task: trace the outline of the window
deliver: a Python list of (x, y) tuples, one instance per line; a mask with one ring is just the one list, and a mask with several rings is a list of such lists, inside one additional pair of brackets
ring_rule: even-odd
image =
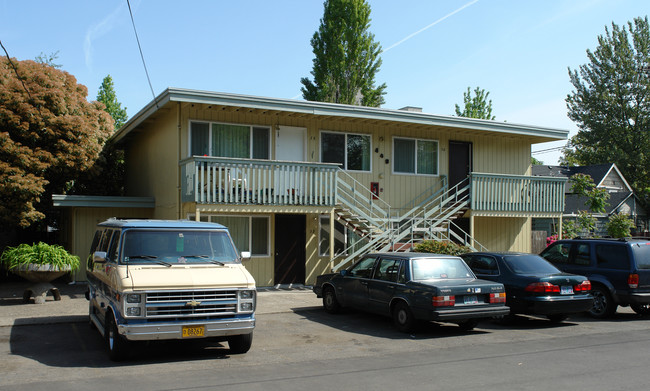
[[(344, 225), (337, 221), (334, 221), (334, 227), (335, 231), (334, 236), (335, 245), (334, 250), (335, 254), (341, 254), (349, 247), (360, 242), (360, 236), (353, 232), (347, 229)], [(329, 256), (330, 246), (330, 231), (329, 216), (321, 216), (320, 219), (319, 242), (319, 252), (321, 256)]]
[(398, 275), (401, 262), (399, 260), (387, 259), (381, 259), (374, 276), (374, 279), (386, 281), (391, 282), (398, 282)]
[(376, 259), (373, 257), (366, 257), (361, 260), (350, 269), (349, 275), (353, 277), (366, 278), (370, 278), (372, 274), (373, 267)]
[(630, 270), (630, 265), (629, 254), (625, 245), (605, 244), (597, 244), (595, 250), (598, 267), (605, 268), (623, 270)]
[(462, 257), (475, 274), (488, 275), (498, 275), (500, 274), (497, 262), (493, 257), (481, 255), (463, 255)]
[(350, 134), (344, 133), (321, 132), (321, 161), (325, 163), (339, 163), (343, 169), (355, 171), (371, 171), (370, 163), (371, 139), (369, 135)]
[(433, 140), (427, 140), (400, 138), (393, 138), (393, 173), (400, 173), (426, 175), (438, 175), (438, 142)]
[(209, 156), (239, 158), (270, 159), (270, 128), (254, 126), (201, 122), (190, 122), (190, 152), (192, 156)]
[(207, 221), (219, 223), (227, 227), (238, 251), (250, 251), (252, 256), (270, 256), (269, 219), (267, 216), (233, 216), (211, 215), (201, 215), (201, 221)]

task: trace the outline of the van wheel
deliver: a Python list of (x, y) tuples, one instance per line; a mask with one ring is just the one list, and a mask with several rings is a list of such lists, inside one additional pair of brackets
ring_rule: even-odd
[(638, 313), (637, 314), (645, 316), (646, 315), (650, 315), (650, 304), (631, 304), (630, 306), (634, 312)]
[(232, 336), (227, 339), (231, 355), (232, 354), (243, 354), (249, 351), (251, 347), (253, 338), (253, 333), (249, 333), (251, 334), (247, 334)]
[(614, 302), (612, 297), (606, 287), (599, 285), (597, 285), (592, 287), (591, 293), (594, 298), (594, 304), (592, 308), (589, 312), (590, 316), (594, 318), (600, 319), (610, 317), (616, 312), (617, 306)]
[(112, 314), (109, 313), (106, 318), (105, 327), (105, 337), (109, 358), (113, 361), (122, 361), (128, 354), (130, 346), (128, 341), (118, 333), (117, 327), (113, 318)]

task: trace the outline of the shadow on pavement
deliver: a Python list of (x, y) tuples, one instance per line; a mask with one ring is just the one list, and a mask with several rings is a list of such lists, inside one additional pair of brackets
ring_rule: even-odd
[(143, 342), (133, 343), (130, 356), (124, 362), (118, 363), (112, 362), (108, 357), (103, 339), (97, 330), (86, 321), (79, 322), (75, 316), (65, 322), (53, 324), (33, 324), (11, 327), (9, 342), (11, 354), (20, 356), (37, 361), (44, 365), (55, 367), (100, 368), (111, 367), (118, 367), (122, 365), (145, 364), (212, 359), (226, 359), (230, 357), (227, 343), (208, 340)]
[(388, 339), (426, 339), (435, 338), (456, 337), (462, 335), (486, 333), (480, 329), (481, 323), (476, 329), (469, 331), (462, 330), (458, 325), (451, 323), (425, 322), (417, 322), (415, 329), (412, 333), (404, 333), (400, 332), (393, 326), (391, 318), (374, 314), (345, 309), (340, 314), (330, 314), (321, 309), (312, 309), (306, 310), (296, 309), (294, 312), (313, 322), (319, 323), (325, 326), (347, 332)]

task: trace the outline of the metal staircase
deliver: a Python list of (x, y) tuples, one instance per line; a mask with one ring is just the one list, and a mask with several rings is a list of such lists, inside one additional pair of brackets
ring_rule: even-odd
[(439, 190), (428, 195), (418, 195), (415, 199), (423, 199), (419, 203), (397, 217), (391, 217), (391, 206), (372, 193), (369, 189), (341, 170), (337, 178), (337, 205), (335, 212), (338, 219), (363, 239), (362, 243), (357, 243), (344, 249), (341, 254), (335, 254), (335, 259), (339, 261), (334, 267), (335, 271), (366, 252), (378, 252), (408, 250), (417, 242), (425, 239), (440, 240), (456, 240), (476, 250), (471, 244), (474, 240), (452, 223), (454, 219), (462, 216), (469, 207), (470, 199), (470, 189), (469, 178), (448, 189), (445, 177)]

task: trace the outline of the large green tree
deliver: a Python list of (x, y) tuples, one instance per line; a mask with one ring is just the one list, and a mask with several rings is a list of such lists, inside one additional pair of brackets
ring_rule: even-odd
[(375, 76), (381, 66), (381, 45), (374, 40), (374, 35), (369, 32), (371, 7), (365, 0), (326, 0), (324, 4), (324, 14), (318, 30), (311, 40), (314, 55), (312, 72), (313, 81), (305, 77), (301, 79), (303, 98), (307, 100), (378, 107), (383, 104), (386, 85), (375, 86)]
[(474, 91), (474, 97), (471, 93), (469, 86), (466, 92), (463, 93), (464, 106), (462, 110), (458, 104), (455, 105), (455, 111), (457, 116), (462, 117), (493, 120), (496, 118), (492, 114), (492, 101), (488, 100), (489, 92), (487, 92), (483, 89), (476, 87)]
[(51, 194), (64, 192), (75, 178), (93, 166), (105, 142), (113, 130), (112, 121), (99, 102), (87, 102), (87, 88), (77, 82), (74, 76), (50, 66), (30, 60), (21, 61), (5, 58), (0, 61), (0, 220), (6, 227), (25, 228), (43, 220), (51, 202)]
[(650, 31), (647, 17), (637, 18), (621, 27), (613, 23), (611, 29), (605, 28), (605, 34), (598, 37), (598, 45), (595, 51), (587, 50), (588, 63), (575, 70), (569, 69), (570, 80), (574, 89), (567, 97), (568, 116), (576, 123), (579, 129), (577, 134), (572, 137), (562, 159), (564, 163), (583, 165), (607, 163), (615, 163), (637, 193), (647, 201), (650, 192)]
[(103, 80), (98, 92), (97, 101), (103, 103), (105, 106), (105, 111), (108, 112), (114, 121), (114, 127), (117, 131), (128, 119), (126, 108), (122, 108), (121, 104), (117, 99), (112, 77), (108, 74)]

